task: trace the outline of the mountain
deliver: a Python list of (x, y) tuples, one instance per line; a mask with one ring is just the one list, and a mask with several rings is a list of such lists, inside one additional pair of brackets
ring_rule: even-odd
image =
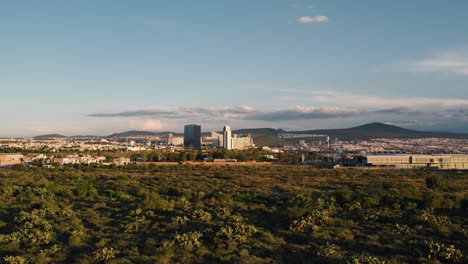
[[(342, 129), (328, 129), (297, 131), (291, 131), (287, 132), (281, 129), (265, 128), (250, 128), (233, 130), (233, 134), (250, 134), (252, 137), (256, 146), (260, 147), (265, 146), (278, 146), (286, 144), (297, 143), (301, 137), (287, 138), (283, 138), (278, 134), (303, 134), (307, 137), (305, 134), (311, 134), (328, 135), (331, 139), (338, 138), (341, 140), (366, 140), (374, 138), (426, 138), (430, 137), (437, 138), (463, 138), (468, 139), (468, 134), (460, 134), (445, 132), (426, 132), (407, 129), (392, 125), (380, 123), (371, 123), (355, 127)], [(183, 133), (167, 132), (160, 132), (138, 131), (133, 130), (128, 132), (115, 133), (107, 137), (150, 137), (154, 136), (167, 137), (169, 133), (173, 133), (174, 136), (183, 136)], [(209, 136), (211, 132), (203, 132), (201, 136)], [(55, 136), (53, 135), (45, 135), (48, 136)]]
[(156, 133), (147, 131), (142, 131), (130, 130), (132, 131), (128, 131), (120, 133), (115, 133), (111, 135), (107, 136), (108, 137), (149, 137), (157, 135)]
[(70, 138), (74, 138), (79, 139), (84, 138), (82, 139), (91, 138), (98, 138), (101, 136), (91, 135), (74, 135), (69, 137)]
[(178, 137), (183, 136), (183, 133), (171, 132), (172, 131), (168, 131), (164, 132), (160, 132), (156, 133), (157, 136), (161, 137), (165, 138), (163, 137), (168, 137), (170, 133), (172, 133), (174, 137)]
[(66, 136), (58, 134), (49, 134), (45, 135), (42, 135), (36, 136), (32, 139), (41, 140), (46, 140), (58, 138), (67, 138)]
[(433, 132), (426, 132), (407, 129), (392, 125), (380, 123), (372, 123), (345, 129), (325, 129), (319, 130), (297, 131), (291, 131), (288, 133), (303, 134), (322, 134), (330, 136), (332, 138), (338, 138), (344, 140), (365, 140), (373, 138), (426, 138), (430, 137), (439, 138), (468, 138), (468, 134), (445, 133)]

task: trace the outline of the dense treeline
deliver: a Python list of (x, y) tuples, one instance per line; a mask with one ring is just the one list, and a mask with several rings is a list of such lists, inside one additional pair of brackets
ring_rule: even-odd
[(267, 166), (143, 166), (132, 165), (124, 167), (91, 167), (85, 166), (56, 169), (45, 169), (18, 167), (0, 170), (0, 261), (10, 263), (261, 263), (467, 263), (468, 246), (466, 228), (468, 201), (468, 173), (385, 170), (340, 170), (318, 169), (308, 166), (279, 165)]
[(291, 152), (271, 153), (258, 148), (254, 148), (246, 150), (230, 150), (219, 148), (208, 148), (196, 151), (184, 150), (171, 151), (163, 150), (123, 151), (113, 150), (115, 151), (89, 151), (91, 150), (81, 151), (74, 150), (53, 152), (45, 150), (38, 150), (34, 151), (18, 149), (4, 149), (0, 148), (0, 153), (20, 153), (24, 155), (43, 154), (57, 158), (61, 158), (71, 154), (76, 154), (98, 156), (104, 156), (110, 160), (111, 162), (112, 158), (125, 157), (130, 157), (132, 162), (138, 161), (151, 162), (174, 162), (197, 161), (202, 161), (205, 159), (236, 159), (241, 162), (250, 161), (264, 161), (271, 160), (266, 156), (273, 156), (275, 161), (293, 163), (301, 161), (303, 155), (308, 158), (308, 152)]
[(268, 160), (265, 155), (269, 155), (274, 157), (276, 161), (283, 162), (300, 162), (303, 154), (307, 156), (307, 153), (289, 152), (272, 154), (260, 149), (238, 150), (216, 149), (203, 149), (205, 150), (193, 151), (187, 151), (189, 150), (171, 152), (163, 150), (149, 150), (132, 153), (130, 157), (132, 161), (142, 160), (148, 162), (173, 162), (196, 161), (200, 161), (206, 159), (236, 159), (241, 162), (250, 161), (263, 161)]

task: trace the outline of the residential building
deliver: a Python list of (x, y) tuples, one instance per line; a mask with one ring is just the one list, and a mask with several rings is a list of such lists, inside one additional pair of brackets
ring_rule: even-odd
[(184, 137), (174, 137), (173, 133), (169, 133), (168, 135), (167, 144), (168, 145), (176, 146), (183, 145), (184, 143)]
[(212, 142), (212, 146), (215, 147), (223, 147), (224, 145), (224, 138), (223, 134), (221, 134), (213, 131), (211, 132), (211, 136), (210, 138)]
[(172, 145), (175, 146), (179, 146), (184, 144), (184, 137), (173, 137), (172, 140)]
[(235, 134), (233, 138), (231, 138), (231, 149), (242, 150), (243, 150), (256, 147), (255, 146), (252, 137), (249, 135), (243, 137), (239, 137), (236, 135)]
[(118, 157), (113, 159), (113, 163), (118, 166), (121, 166), (130, 164), (130, 158), (126, 157)]

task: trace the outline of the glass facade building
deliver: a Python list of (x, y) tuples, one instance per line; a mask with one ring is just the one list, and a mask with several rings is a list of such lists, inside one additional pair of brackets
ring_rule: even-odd
[(184, 147), (188, 149), (191, 149), (196, 150), (201, 149), (201, 126), (199, 125), (192, 124), (188, 125), (184, 125)]

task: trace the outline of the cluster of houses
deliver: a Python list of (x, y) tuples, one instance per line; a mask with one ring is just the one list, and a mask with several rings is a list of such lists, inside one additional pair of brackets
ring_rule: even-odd
[(39, 165), (43, 167), (51, 167), (55, 164), (61, 166), (69, 164), (84, 164), (89, 165), (94, 164), (109, 165), (114, 164), (118, 166), (128, 165), (130, 162), (130, 158), (124, 157), (113, 158), (110, 162), (106, 157), (100, 156), (92, 156), (88, 154), (73, 154), (55, 157), (42, 154), (33, 155), (27, 156), (21, 154), (15, 153), (0, 153), (0, 167), (10, 167), (15, 165), (24, 164), (31, 164)]

